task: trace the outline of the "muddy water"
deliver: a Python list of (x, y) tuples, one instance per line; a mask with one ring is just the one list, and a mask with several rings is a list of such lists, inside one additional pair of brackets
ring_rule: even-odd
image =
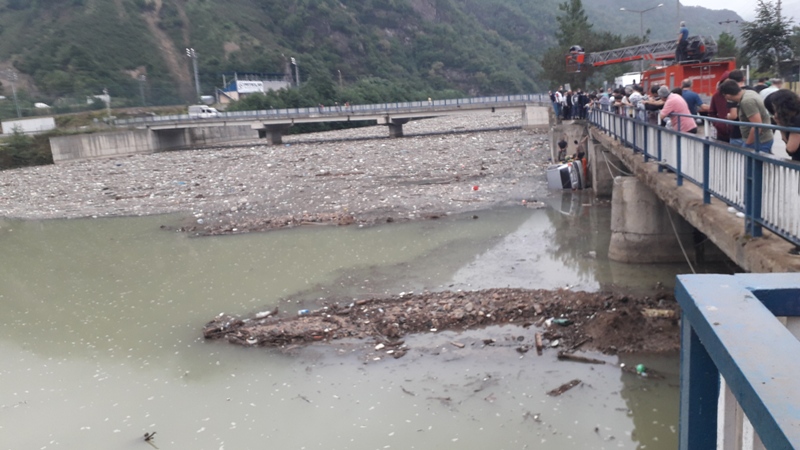
[[(533, 332), (509, 327), (454, 333), (431, 333), (407, 339), (413, 350), (403, 359), (373, 360), (377, 355), (363, 353), (364, 342), (312, 347), (286, 354), (264, 349), (245, 349), (200, 339), (201, 325), (220, 312), (243, 314), (276, 306), (289, 313), (317, 304), (322, 297), (348, 298), (423, 289), (472, 289), (501, 286), (596, 290), (613, 284), (641, 290), (660, 280), (667, 285), (685, 266), (629, 267), (610, 264), (603, 255), (608, 242), (608, 207), (553, 197), (553, 208), (534, 210), (519, 206), (433, 221), (366, 228), (312, 227), (261, 234), (195, 239), (160, 229), (171, 217), (35, 222), (0, 221), (0, 449), (146, 448), (141, 435), (156, 430), (155, 445), (161, 449), (285, 448), (306, 449), (440, 448), (509, 449), (536, 448), (676, 448), (677, 401), (677, 357), (619, 359), (598, 354), (608, 365), (592, 366), (554, 361), (554, 351), (540, 357), (515, 352), (516, 338)], [(618, 364), (643, 362), (667, 375), (665, 380), (644, 379), (620, 372)], [(548, 397), (545, 392), (577, 377), (584, 383), (559, 397)], [(487, 337), (497, 340), (493, 347), (482, 344)], [(449, 343), (457, 340), (466, 345), (462, 350)]]

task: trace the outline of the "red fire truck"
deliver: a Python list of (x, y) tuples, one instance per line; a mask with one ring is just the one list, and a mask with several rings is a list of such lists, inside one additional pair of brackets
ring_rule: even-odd
[(709, 36), (694, 36), (689, 38), (686, 59), (678, 63), (674, 63), (677, 44), (675, 40), (655, 42), (601, 52), (585, 53), (580, 46), (573, 46), (566, 58), (567, 72), (579, 72), (585, 66), (597, 67), (642, 60), (651, 62), (650, 67), (643, 72), (641, 83), (647, 93), (653, 84), (666, 85), (671, 89), (679, 86), (684, 79), (691, 79), (693, 83), (692, 90), (702, 95), (712, 96), (723, 72), (736, 69), (736, 64), (734, 58), (713, 58), (717, 50), (716, 42)]

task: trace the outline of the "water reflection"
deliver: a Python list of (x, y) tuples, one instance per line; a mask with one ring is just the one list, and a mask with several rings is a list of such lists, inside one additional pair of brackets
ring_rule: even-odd
[[(403, 359), (374, 361), (362, 353), (363, 342), (305, 349), (292, 354), (260, 349), (245, 349), (199, 339), (201, 326), (218, 312), (245, 314), (277, 306), (288, 315), (330, 297), (346, 299), (422, 289), (472, 289), (500, 286), (550, 288), (569, 286), (590, 290), (626, 280), (635, 286), (642, 274), (614, 280), (603, 257), (608, 207), (581, 203), (584, 212), (577, 215), (518, 207), (423, 222), (368, 228), (302, 228), (262, 234), (195, 239), (160, 229), (178, 218), (167, 217), (35, 222), (0, 221), (0, 328), (0, 355), (0, 442), (11, 448), (141, 447), (144, 432), (158, 431), (154, 442), (160, 448), (252, 448), (255, 442), (286, 448), (575, 448), (636, 448), (638, 442), (669, 442), (670, 429), (647, 428), (635, 418), (653, 401), (678, 403), (676, 389), (666, 385), (662, 399), (632, 385), (614, 365), (589, 367), (516, 353), (516, 333), (529, 340), (533, 331), (504, 328), (414, 336), (408, 340), (414, 350)], [(582, 378), (585, 384), (555, 399), (543, 393), (573, 378)], [(673, 408), (657, 414), (661, 423), (676, 423)], [(666, 281), (677, 269), (659, 269), (657, 276)], [(499, 341), (493, 348), (481, 345), (487, 335)], [(461, 350), (448, 343), (456, 339), (468, 345)]]

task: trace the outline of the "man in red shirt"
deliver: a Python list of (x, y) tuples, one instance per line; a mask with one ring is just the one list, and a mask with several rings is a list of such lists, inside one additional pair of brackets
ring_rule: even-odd
[[(726, 71), (721, 76), (717, 84), (717, 89), (711, 98), (708, 115), (713, 118), (727, 119), (729, 109), (725, 97), (719, 90), (719, 85), (728, 78), (730, 71)], [(713, 124), (716, 131), (716, 139), (725, 142), (729, 142), (730, 138), (729, 126), (726, 124), (715, 122)]]

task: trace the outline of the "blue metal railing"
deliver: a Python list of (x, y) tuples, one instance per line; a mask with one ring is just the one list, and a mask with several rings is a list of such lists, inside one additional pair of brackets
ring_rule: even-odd
[(359, 105), (346, 105), (262, 110), (250, 111), (220, 112), (217, 117), (209, 118), (192, 118), (188, 114), (178, 115), (155, 116), (139, 118), (115, 120), (114, 124), (120, 126), (149, 124), (167, 122), (217, 121), (228, 118), (236, 119), (255, 118), (280, 118), (309, 117), (317, 115), (336, 115), (344, 113), (365, 114), (383, 112), (410, 112), (428, 109), (436, 111), (438, 107), (448, 107), (464, 105), (509, 104), (522, 102), (551, 103), (548, 94), (525, 94), (521, 95), (481, 97), (425, 101), (386, 103)]
[[(723, 410), (719, 409), (720, 375), (767, 449), (800, 449), (800, 391), (795, 378), (800, 371), (800, 360), (792, 355), (800, 355), (800, 342), (775, 316), (800, 316), (800, 274), (739, 274), (735, 275), (679, 275), (676, 287), (676, 297), (682, 309), (681, 334), (681, 376), (679, 450), (717, 449), (719, 429), (728, 429), (726, 422), (733, 419)], [(740, 448), (735, 441), (741, 437), (723, 432), (724, 448)], [(720, 419), (725, 427), (717, 427)]]
[[(703, 124), (698, 126), (698, 132), (705, 129), (705, 133), (690, 134), (648, 123), (641, 115), (633, 117), (593, 108), (588, 116), (590, 122), (633, 149), (634, 153), (642, 153), (645, 162), (655, 160), (660, 164), (659, 171), (670, 170), (676, 174), (676, 185), (681, 186), (685, 180), (702, 187), (704, 203), (710, 203), (712, 195), (745, 215), (745, 233), (755, 238), (761, 236), (763, 227), (796, 245), (800, 245), (800, 163), (777, 158), (770, 154), (734, 146), (707, 136), (713, 121), (736, 126), (742, 123), (697, 116), (690, 117), (703, 120)], [(755, 125), (755, 129), (793, 130), (789, 128), (769, 125)]]

